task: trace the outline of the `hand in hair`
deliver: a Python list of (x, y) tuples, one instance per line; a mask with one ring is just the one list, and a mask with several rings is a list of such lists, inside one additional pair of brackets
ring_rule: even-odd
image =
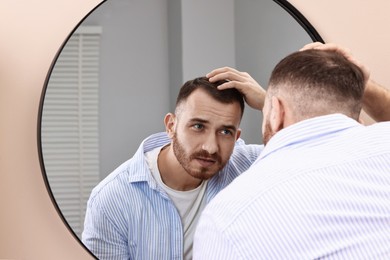
[(228, 80), (228, 82), (223, 84), (218, 87), (218, 89), (222, 90), (224, 89), (235, 88), (242, 93), (247, 104), (251, 107), (258, 110), (263, 110), (265, 95), (266, 91), (246, 72), (241, 72), (233, 68), (229, 67), (222, 67), (214, 70), (207, 74), (206, 77), (208, 77), (210, 82), (213, 82), (221, 80)]

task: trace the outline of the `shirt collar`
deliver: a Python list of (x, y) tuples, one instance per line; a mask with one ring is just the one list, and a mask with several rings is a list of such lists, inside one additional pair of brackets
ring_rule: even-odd
[[(140, 182), (147, 181), (151, 187), (155, 189), (158, 186), (152, 175), (148, 167), (145, 156), (145, 153), (150, 151), (156, 148), (164, 146), (172, 142), (171, 141), (166, 132), (161, 132), (152, 135), (143, 140), (133, 157), (129, 161), (127, 164), (128, 178), (129, 183), (136, 182)], [(220, 177), (225, 178), (228, 176), (224, 173), (229, 169), (230, 159), (225, 167), (216, 174), (212, 179)], [(238, 139), (235, 144), (246, 144), (242, 139)]]
[(160, 132), (162, 133), (157, 133), (150, 136), (143, 141), (136, 152), (128, 165), (127, 169), (129, 173), (129, 182), (137, 182), (146, 181), (152, 185), (156, 183), (150, 180), (153, 178), (148, 167), (144, 154), (147, 152), (152, 150), (158, 147), (161, 147), (171, 142), (170, 138), (168, 136), (165, 132)]
[(309, 140), (311, 146), (327, 140), (330, 136), (348, 128), (355, 127), (361, 125), (355, 120), (342, 114), (332, 114), (330, 115), (320, 116), (302, 121), (287, 127), (279, 131), (271, 138), (258, 158), (259, 161), (276, 151), (288, 147), (294, 147), (304, 145), (308, 145)]

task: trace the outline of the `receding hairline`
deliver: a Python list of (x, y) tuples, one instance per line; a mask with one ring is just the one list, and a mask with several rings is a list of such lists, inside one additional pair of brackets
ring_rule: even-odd
[(229, 81), (223, 80), (215, 82), (210, 82), (207, 77), (199, 77), (192, 80), (185, 82), (181, 88), (177, 97), (176, 101), (175, 114), (178, 107), (184, 102), (198, 89), (202, 90), (209, 96), (214, 100), (223, 104), (229, 104), (237, 102), (240, 106), (241, 114), (240, 118), (242, 118), (244, 111), (245, 107), (244, 98), (242, 94), (236, 89), (232, 88), (221, 90), (218, 89), (218, 86)]
[[(194, 96), (194, 94), (201, 92), (208, 96), (216, 102), (217, 102), (224, 105), (236, 104), (239, 106), (240, 112), (240, 119), (242, 119), (243, 113), (244, 112), (238, 100), (232, 100), (228, 102), (224, 102), (215, 98), (215, 97), (203, 87), (199, 87), (199, 88), (194, 89), (188, 96), (180, 100), (176, 105), (175, 110), (175, 114), (178, 115), (182, 112), (183, 108), (183, 107), (187, 102), (189, 98)], [(220, 91), (224, 91), (222, 90), (217, 90)]]

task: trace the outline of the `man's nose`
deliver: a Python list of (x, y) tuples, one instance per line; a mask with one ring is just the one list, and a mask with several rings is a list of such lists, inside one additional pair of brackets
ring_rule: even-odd
[(202, 149), (206, 151), (210, 154), (214, 154), (218, 152), (218, 146), (217, 137), (213, 134), (209, 134), (205, 139), (202, 146)]

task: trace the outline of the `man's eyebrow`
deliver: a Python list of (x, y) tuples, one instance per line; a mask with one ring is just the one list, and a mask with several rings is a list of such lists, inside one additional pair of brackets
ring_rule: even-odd
[(223, 128), (230, 129), (234, 131), (238, 130), (237, 129), (234, 125), (223, 125)]
[[(193, 118), (188, 121), (191, 123), (205, 123), (203, 124), (209, 123), (209, 121), (204, 119), (198, 118)], [(237, 129), (237, 127), (233, 125), (222, 125), (222, 127), (220, 128), (230, 129), (234, 131), (238, 130)]]
[(210, 121), (200, 118), (193, 118), (188, 121), (192, 123), (195, 122), (203, 123), (207, 123)]

